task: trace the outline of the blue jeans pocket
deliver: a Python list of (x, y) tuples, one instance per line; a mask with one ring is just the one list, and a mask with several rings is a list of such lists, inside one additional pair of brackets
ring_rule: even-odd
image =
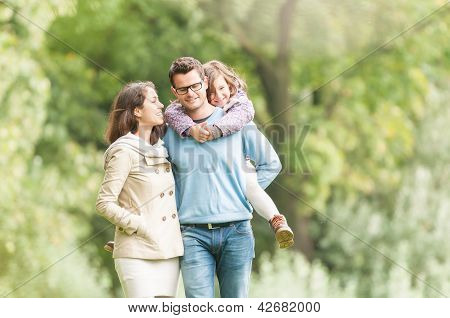
[(183, 225), (180, 225), (180, 230), (183, 237), (185, 237), (185, 235), (190, 231), (188, 230), (192, 229), (192, 227)]
[(252, 228), (250, 222), (251, 221), (244, 221), (233, 225), (236, 232), (237, 233), (243, 235), (247, 235), (252, 234)]

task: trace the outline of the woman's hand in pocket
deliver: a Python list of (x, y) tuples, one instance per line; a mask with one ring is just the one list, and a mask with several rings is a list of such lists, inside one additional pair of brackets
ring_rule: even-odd
[(153, 243), (153, 241), (151, 237), (151, 234), (148, 228), (144, 222), (141, 222), (138, 227), (136, 232), (136, 236), (145, 240), (149, 242), (149, 243)]

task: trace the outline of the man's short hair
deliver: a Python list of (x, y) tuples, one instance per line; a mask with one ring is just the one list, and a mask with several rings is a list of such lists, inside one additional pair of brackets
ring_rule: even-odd
[(173, 77), (177, 74), (186, 74), (191, 71), (195, 69), (199, 74), (202, 80), (204, 79), (205, 75), (203, 67), (201, 63), (196, 59), (192, 57), (181, 57), (172, 62), (172, 63), (169, 70), (169, 78), (172, 86), (175, 87), (173, 81)]

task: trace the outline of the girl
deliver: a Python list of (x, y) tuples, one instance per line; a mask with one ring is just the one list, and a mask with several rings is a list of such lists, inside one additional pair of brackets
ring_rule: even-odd
[(106, 150), (104, 164), (105, 176), (99, 191), (96, 208), (98, 213), (115, 225), (115, 246), (113, 254), (116, 270), (126, 297), (176, 297), (179, 276), (179, 256), (183, 255), (183, 245), (178, 218), (174, 191), (175, 186), (167, 151), (161, 139), (166, 129), (162, 112), (163, 105), (159, 101), (154, 84), (150, 82), (129, 83), (119, 92), (112, 106), (106, 137), (111, 146)]
[[(227, 136), (242, 129), (248, 123), (253, 119), (254, 113), (254, 109), (251, 101), (247, 98), (246, 91), (247, 88), (245, 82), (237, 76), (235, 72), (229, 67), (218, 61), (212, 61), (204, 64), (205, 73), (208, 79), (208, 100), (212, 105), (223, 108), (227, 112), (225, 116), (211, 127), (206, 126), (206, 122), (199, 124), (195, 124), (189, 116), (185, 113), (181, 104), (175, 102), (168, 106), (165, 112), (165, 117), (168, 124), (182, 137), (192, 137), (201, 143), (218, 138)], [(280, 248), (288, 248), (294, 244), (294, 235), (285, 218), (278, 210), (273, 201), (259, 185), (257, 181), (257, 177), (255, 167), (247, 159), (246, 192), (246, 197), (258, 213), (269, 222), (274, 232)]]

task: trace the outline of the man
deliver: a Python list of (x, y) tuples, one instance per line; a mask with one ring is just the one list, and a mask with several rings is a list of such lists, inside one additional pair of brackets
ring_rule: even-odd
[[(247, 156), (254, 161), (260, 185), (265, 188), (272, 182), (281, 169), (279, 158), (268, 141), (251, 122), (240, 131), (227, 137), (215, 139), (204, 144), (198, 142), (192, 138), (181, 138), (170, 126), (164, 139), (172, 162), (176, 185), (176, 196), (185, 252), (181, 260), (181, 269), (187, 297), (214, 297), (214, 277), (216, 273), (219, 283), (221, 297), (248, 297), (249, 284), (254, 250), (254, 238), (250, 223), (252, 209), (245, 196), (245, 160)], [(201, 63), (192, 57), (182, 57), (173, 62), (169, 71), (169, 76), (172, 86), (171, 90), (182, 105), (186, 113), (197, 123), (206, 122), (210, 126), (224, 115), (223, 109), (209, 105), (206, 93), (208, 82)]]

